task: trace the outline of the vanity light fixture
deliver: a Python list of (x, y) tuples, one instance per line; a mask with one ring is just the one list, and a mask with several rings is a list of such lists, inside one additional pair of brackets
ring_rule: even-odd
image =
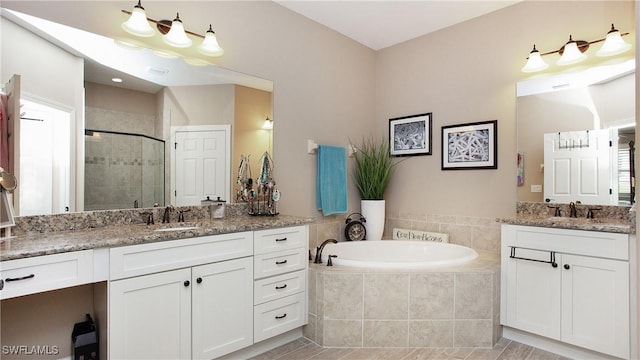
[(550, 66), (542, 59), (539, 51), (536, 48), (534, 43), (533, 49), (530, 53), (526, 65), (520, 70), (523, 72), (535, 72), (544, 70)]
[(211, 56), (220, 56), (224, 54), (224, 50), (219, 46), (216, 35), (212, 28), (211, 23), (207, 31), (206, 31), (204, 40), (203, 41), (198, 48), (199, 52), (204, 55)]
[(269, 130), (273, 129), (273, 121), (271, 118), (270, 120), (268, 116), (267, 117), (263, 125), (263, 129)]
[(585, 53), (589, 48), (590, 45), (604, 41), (603, 47), (595, 53), (598, 56), (614, 56), (628, 51), (632, 46), (624, 41), (621, 37), (630, 33), (620, 33), (612, 23), (611, 29), (605, 38), (587, 42), (583, 40), (574, 40), (570, 34), (569, 41), (558, 50), (542, 53), (537, 50), (535, 44), (529, 56), (526, 65), (520, 70), (523, 72), (536, 72), (544, 70), (549, 66), (542, 58), (542, 56), (558, 53), (562, 56), (555, 64), (562, 66), (570, 65), (578, 63), (586, 59), (587, 55)]
[(561, 54), (561, 58), (557, 62), (556, 64), (562, 66), (575, 64), (585, 60), (588, 56), (583, 53), (588, 49), (589, 45), (590, 44), (585, 41), (580, 40), (576, 41), (572, 39), (572, 35), (569, 36), (569, 41), (563, 46), (559, 52)]
[[(147, 17), (140, 0), (138, 0), (138, 4), (134, 6), (133, 11), (121, 10), (124, 13), (130, 15), (129, 19), (122, 24), (122, 28), (127, 32), (133, 35), (141, 37), (152, 37), (157, 33), (149, 23), (154, 23), (159, 33), (163, 35), (162, 40), (173, 48), (184, 49), (190, 48), (193, 44), (192, 37), (202, 38), (202, 42), (198, 45), (197, 49), (201, 54), (211, 57), (218, 57), (224, 55), (224, 50), (220, 47), (215, 33), (212, 28), (211, 23), (204, 36), (203, 35), (186, 30), (178, 12), (172, 21), (166, 20), (157, 20)], [(174, 55), (185, 57), (177, 51), (170, 51), (162, 49), (152, 49), (155, 53)], [(191, 63), (207, 63), (204, 60), (198, 61), (190, 58)]]
[(187, 48), (192, 45), (192, 41), (185, 32), (183, 24), (179, 17), (179, 13), (177, 13), (175, 18), (172, 22), (169, 32), (163, 36), (163, 41), (169, 45), (179, 48)]
[(136, 36), (145, 37), (152, 37), (155, 33), (154, 29), (151, 26), (147, 20), (145, 10), (142, 6), (140, 0), (139, 0), (137, 5), (135, 5), (133, 10), (130, 14), (130, 18), (122, 24), (122, 28), (129, 33)]
[(622, 34), (614, 26), (612, 23), (611, 29), (607, 34), (603, 46), (596, 53), (597, 56), (604, 57), (617, 55), (623, 53), (627, 51), (631, 48), (631, 44), (626, 43), (622, 38)]

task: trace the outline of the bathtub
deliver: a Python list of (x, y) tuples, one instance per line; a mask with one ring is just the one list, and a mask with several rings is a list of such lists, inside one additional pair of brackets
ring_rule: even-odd
[(365, 241), (343, 242), (335, 244), (329, 243), (324, 248), (322, 256), (323, 263), (326, 264), (329, 255), (338, 255), (331, 260), (334, 266), (369, 268), (404, 269), (431, 269), (465, 264), (477, 258), (479, 254), (474, 250), (464, 246), (448, 243), (424, 241), (386, 240), (384, 241)]

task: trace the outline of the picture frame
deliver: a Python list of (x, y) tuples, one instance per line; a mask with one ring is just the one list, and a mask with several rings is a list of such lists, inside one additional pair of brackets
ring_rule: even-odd
[(389, 119), (389, 133), (390, 155), (395, 156), (432, 155), (432, 112), (420, 114), (400, 117)]
[(442, 170), (497, 169), (498, 164), (497, 151), (497, 120), (477, 122), (445, 126), (442, 126)]

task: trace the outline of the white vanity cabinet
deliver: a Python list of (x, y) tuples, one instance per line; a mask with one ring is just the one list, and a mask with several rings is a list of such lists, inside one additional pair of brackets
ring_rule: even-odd
[(589, 231), (510, 225), (502, 224), (501, 321), (503, 325), (609, 355), (624, 358), (630, 358), (630, 306), (629, 235)]
[(92, 283), (94, 279), (93, 250), (84, 250), (65, 253), (5, 261), (0, 263), (0, 280), (2, 284), (0, 292), (0, 300), (79, 285)]
[(308, 262), (308, 233), (307, 226), (298, 226), (285, 228), (256, 231), (254, 235), (254, 247), (255, 251), (254, 264), (254, 342), (258, 342), (301, 326), (307, 323), (307, 307), (306, 282)]
[[(132, 359), (136, 358), (173, 359), (210, 359), (226, 354), (253, 344), (253, 233), (243, 232), (110, 249), (111, 275), (117, 278), (109, 282), (109, 357), (115, 359)], [(129, 278), (125, 274), (136, 274)]]

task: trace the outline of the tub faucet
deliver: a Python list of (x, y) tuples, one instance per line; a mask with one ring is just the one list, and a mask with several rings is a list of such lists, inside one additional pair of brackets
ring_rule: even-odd
[(316, 251), (314, 263), (318, 264), (322, 263), (322, 257), (321, 259), (322, 252), (324, 248), (327, 243), (337, 243), (337, 240), (333, 239), (326, 239), (321, 245), (316, 248)]

